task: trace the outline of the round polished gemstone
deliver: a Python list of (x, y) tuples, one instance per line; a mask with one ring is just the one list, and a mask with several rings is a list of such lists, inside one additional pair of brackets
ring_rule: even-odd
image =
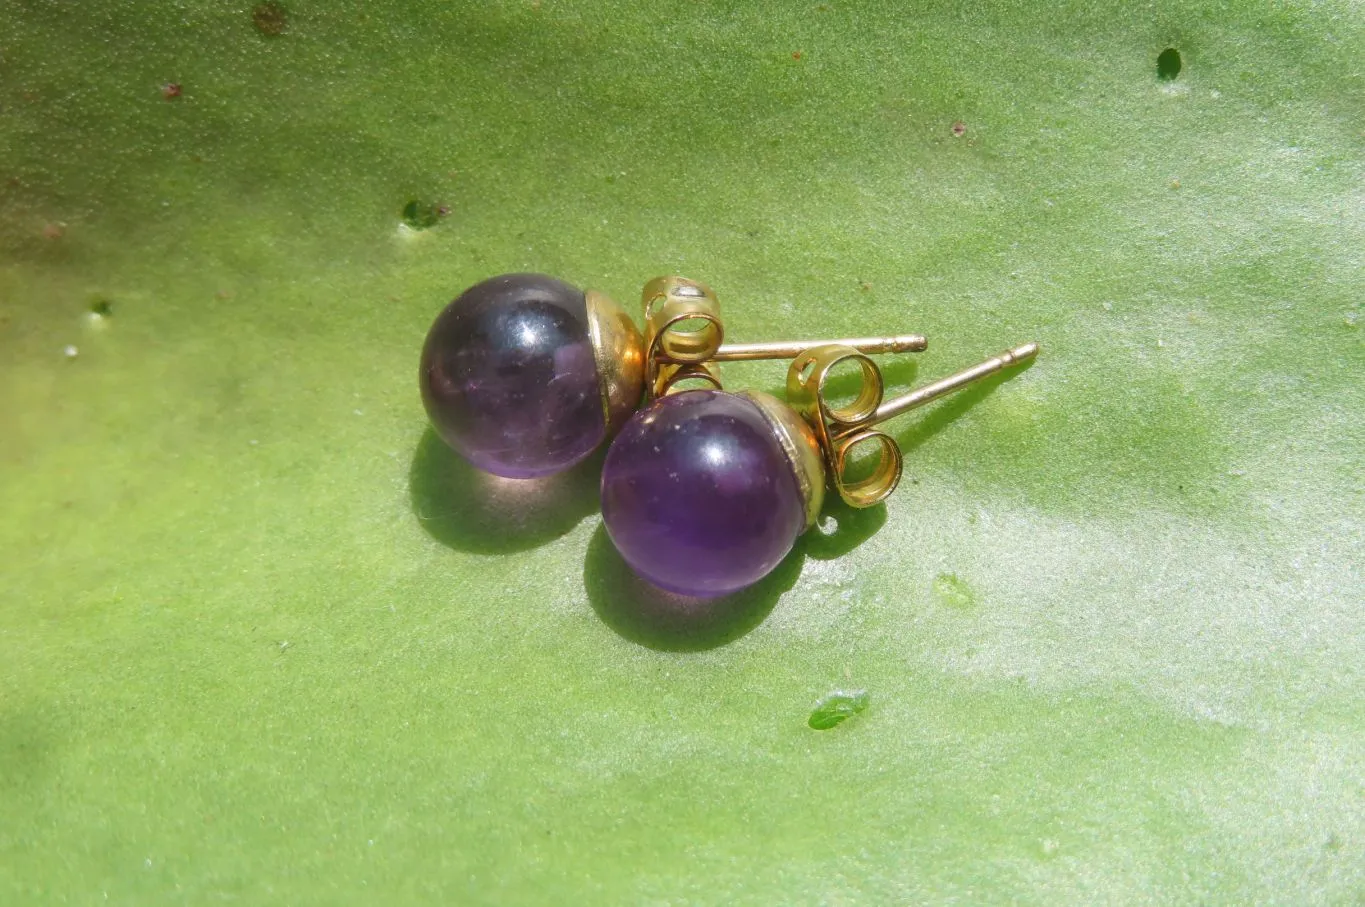
[(602, 510), (606, 529), (623, 558), (638, 574), (664, 590), (701, 598), (720, 596), (742, 589), (765, 576), (786, 556), (805, 526), (804, 504), (797, 478), (783, 447), (761, 410), (749, 399), (724, 392), (695, 390), (664, 397), (633, 416), (614, 441), (605, 460), (602, 478)]
[(468, 289), (445, 308), (431, 326), (422, 354), (420, 377), (422, 397), (435, 430), (458, 453), (483, 470), (505, 477), (526, 478), (558, 472), (582, 460), (604, 440), (606, 428), (597, 368), (589, 330), (587, 305), (584, 292), (555, 278), (534, 274), (512, 274), (491, 278)]

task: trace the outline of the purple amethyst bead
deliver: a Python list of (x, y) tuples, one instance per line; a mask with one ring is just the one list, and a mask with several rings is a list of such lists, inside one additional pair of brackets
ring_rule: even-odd
[(610, 447), (602, 474), (602, 509), (606, 529), (624, 559), (638, 574), (664, 590), (700, 598), (718, 597), (741, 589), (764, 577), (785, 557), (805, 527), (804, 501), (792, 465), (762, 411), (749, 399), (724, 392), (697, 390), (664, 397), (632, 417)]
[(420, 378), (423, 401), (435, 429), (450, 447), (480, 469), (505, 477), (528, 478), (561, 471), (583, 459), (605, 439), (606, 428), (597, 367), (589, 331), (587, 303), (584, 292), (555, 278), (534, 274), (510, 274), (491, 278), (466, 290), (440, 313), (429, 331), (422, 354)]

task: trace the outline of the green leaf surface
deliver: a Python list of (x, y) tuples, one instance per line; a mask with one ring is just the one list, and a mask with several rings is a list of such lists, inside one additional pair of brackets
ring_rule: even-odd
[[(263, 10), (235, 2), (9, 0), (0, 19), (0, 903), (574, 904), (1091, 903), (1356, 903), (1365, 891), (1365, 607), (1361, 569), (1365, 408), (1360, 310), (1365, 283), (1365, 19), (1358, 2), (851, 3), (285, 2)], [(427, 430), (414, 375), (425, 328), (448, 299), (480, 278), (517, 269), (551, 273), (634, 306), (647, 278), (681, 272), (718, 290), (732, 338), (758, 340), (923, 331), (931, 350), (885, 365), (895, 388), (927, 380), (1029, 339), (1043, 344), (1037, 365), (890, 424), (906, 453), (906, 481), (884, 508), (837, 510), (763, 584), (731, 600), (665, 609), (617, 558), (596, 517), (595, 464), (536, 486), (487, 480), (458, 464)], [(835, 729), (812, 730), (811, 707), (834, 690), (865, 690), (875, 706)], [(728, 366), (731, 387), (781, 388), (781, 364)]]

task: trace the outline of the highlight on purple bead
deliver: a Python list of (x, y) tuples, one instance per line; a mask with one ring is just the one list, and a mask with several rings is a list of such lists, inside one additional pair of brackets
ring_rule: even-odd
[(443, 310), (432, 325), (423, 348), (420, 375), (422, 397), (433, 426), (446, 443), (476, 467), (503, 477), (527, 478), (559, 472), (581, 461), (605, 439), (606, 427), (596, 362), (590, 337), (587, 304), (584, 292), (553, 277), (535, 274), (511, 274), (495, 277), (469, 288)]
[(749, 399), (724, 392), (695, 390), (664, 397), (634, 415), (613, 442), (606, 457), (602, 478), (602, 511), (607, 532), (626, 562), (642, 577), (664, 590), (701, 599), (737, 592), (768, 575), (787, 554), (805, 526), (804, 504), (797, 478), (783, 448), (760, 409)]

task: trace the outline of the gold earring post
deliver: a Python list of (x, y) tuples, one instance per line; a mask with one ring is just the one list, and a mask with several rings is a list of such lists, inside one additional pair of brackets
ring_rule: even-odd
[(645, 319), (644, 348), (646, 398), (653, 399), (670, 392), (679, 381), (690, 379), (720, 388), (720, 380), (714, 368), (720, 362), (795, 359), (812, 348), (836, 345), (866, 354), (920, 352), (927, 348), (927, 338), (919, 334), (818, 341), (809, 340), (747, 343), (725, 343), (718, 299), (714, 291), (705, 285), (677, 275), (652, 279), (641, 292)]
[(793, 359), (805, 351), (814, 347), (832, 344), (851, 348), (865, 354), (921, 352), (927, 349), (927, 339), (919, 333), (879, 338), (854, 338), (833, 340), (742, 343), (722, 343), (710, 358), (714, 361), (750, 361), (774, 359)]
[(653, 279), (643, 288), (642, 301), (645, 315), (647, 356), (657, 362), (672, 364), (779, 359), (792, 359), (809, 349), (820, 346), (835, 345), (853, 348), (865, 354), (920, 352), (927, 348), (927, 339), (921, 334), (827, 340), (809, 340), (745, 343), (724, 343), (717, 294), (705, 285), (677, 275)]
[(1040, 350), (1037, 342), (1030, 342), (1003, 352), (995, 357), (890, 400), (882, 403), (868, 421), (860, 426), (864, 428), (880, 423), (929, 403), (963, 388), (992, 374), (1035, 358)]

